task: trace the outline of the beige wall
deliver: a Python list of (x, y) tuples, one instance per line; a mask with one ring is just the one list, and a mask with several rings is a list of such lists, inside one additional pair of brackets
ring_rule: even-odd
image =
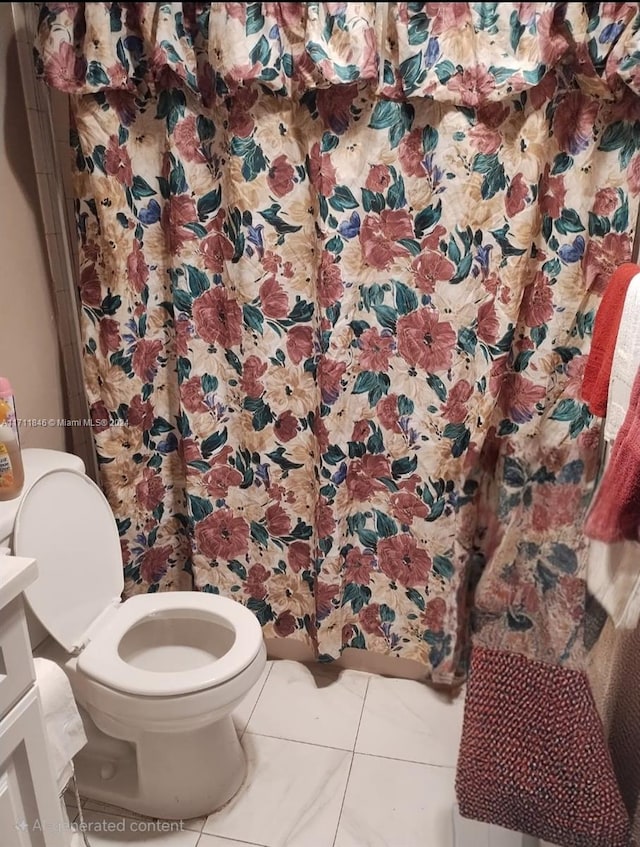
[[(19, 67), (11, 4), (0, 4), (0, 375), (9, 377), (13, 385), (19, 418), (66, 418), (59, 352), (47, 258), (36, 179)], [(65, 432), (63, 428), (39, 428), (23, 427), (20, 432), (23, 446), (65, 449)]]

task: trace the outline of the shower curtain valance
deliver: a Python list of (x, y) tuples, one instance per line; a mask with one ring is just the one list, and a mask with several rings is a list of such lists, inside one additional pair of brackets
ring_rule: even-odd
[[(184, 3), (50, 3), (42, 7), (37, 50), (39, 70), (49, 85), (69, 93), (84, 94), (107, 90), (135, 91), (142, 81), (154, 80), (158, 87), (181, 85), (209, 103), (216, 94), (222, 96), (255, 82), (277, 95), (298, 97), (308, 90), (360, 83), (372, 86), (377, 96), (388, 99), (429, 98), (456, 106), (475, 107), (511, 98), (570, 66), (574, 78), (589, 95), (612, 99), (626, 86), (640, 94), (640, 16), (638, 3), (262, 3)], [(340, 105), (332, 94), (332, 107), (339, 115)], [(391, 118), (381, 112), (378, 119), (383, 122)]]

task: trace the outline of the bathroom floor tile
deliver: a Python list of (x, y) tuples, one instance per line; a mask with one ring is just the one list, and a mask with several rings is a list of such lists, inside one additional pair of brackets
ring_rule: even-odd
[(233, 713), (232, 717), (238, 733), (242, 735), (246, 728), (253, 711), (272, 669), (273, 661), (267, 661), (265, 668), (260, 678), (254, 685), (245, 698)]
[(241, 842), (220, 837), (213, 835), (203, 834), (197, 846), (198, 847), (263, 847), (263, 845), (250, 843), (245, 841)]
[(249, 722), (248, 732), (349, 750), (353, 750), (368, 682), (369, 675), (356, 671), (344, 670), (340, 672), (322, 665), (308, 666), (295, 661), (275, 661)]
[[(162, 821), (162, 828), (155, 821), (147, 819), (135, 819), (103, 813), (98, 811), (88, 811), (84, 816), (86, 831), (91, 847), (133, 847), (141, 844), (147, 847), (196, 847), (200, 837), (200, 833), (184, 829), (177, 829), (171, 832), (163, 831), (167, 823)], [(171, 822), (175, 824), (180, 822)]]
[(243, 744), (248, 760), (248, 775), (245, 783), (236, 796), (224, 808), (210, 816), (206, 821), (203, 832), (267, 847), (330, 847), (336, 830), (352, 755), (344, 751), (247, 733), (243, 736)]
[[(136, 813), (130, 810), (86, 798), (81, 797), (81, 801), (83, 812), (100, 812), (118, 817), (124, 817), (139, 820), (151, 821), (159, 819), (145, 816)], [(200, 817), (182, 821), (183, 828), (200, 833), (207, 817)], [(70, 815), (78, 813), (73, 793), (69, 795), (72, 806), (67, 800), (68, 791), (65, 795), (65, 802), (68, 808)]]
[(153, 818), (139, 814), (131, 810), (122, 808), (117, 806), (88, 798), (81, 798), (83, 813), (90, 811), (103, 813), (113, 815), (119, 817), (124, 817), (134, 819), (153, 820)]
[(461, 734), (464, 698), (460, 695), (454, 702), (448, 696), (421, 682), (375, 676), (370, 680), (355, 748), (356, 752), (436, 765), (455, 766)]
[(454, 769), (365, 755), (355, 754), (348, 783), (334, 847), (432, 847), (453, 847), (452, 811), (454, 802)]

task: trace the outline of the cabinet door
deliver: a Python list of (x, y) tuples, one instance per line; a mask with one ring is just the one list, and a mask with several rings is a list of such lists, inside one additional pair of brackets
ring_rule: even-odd
[(4, 717), (34, 683), (35, 675), (22, 598), (21, 594), (3, 607), (0, 616), (0, 718)]
[(71, 835), (68, 822), (63, 815), (47, 753), (47, 743), (36, 689), (32, 688), (0, 723), (0, 844), (4, 847), (70, 847)]

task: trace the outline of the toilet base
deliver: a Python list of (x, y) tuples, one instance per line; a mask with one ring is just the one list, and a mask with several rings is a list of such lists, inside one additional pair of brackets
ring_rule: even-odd
[(135, 743), (116, 739), (100, 731), (85, 712), (83, 716), (88, 737), (88, 744), (75, 759), (76, 776), (80, 793), (88, 798), (118, 806), (146, 816), (170, 820), (184, 820), (208, 815), (220, 808), (234, 796), (246, 778), (247, 764), (232, 718), (228, 715), (210, 725), (183, 733), (165, 733), (141, 732)]

